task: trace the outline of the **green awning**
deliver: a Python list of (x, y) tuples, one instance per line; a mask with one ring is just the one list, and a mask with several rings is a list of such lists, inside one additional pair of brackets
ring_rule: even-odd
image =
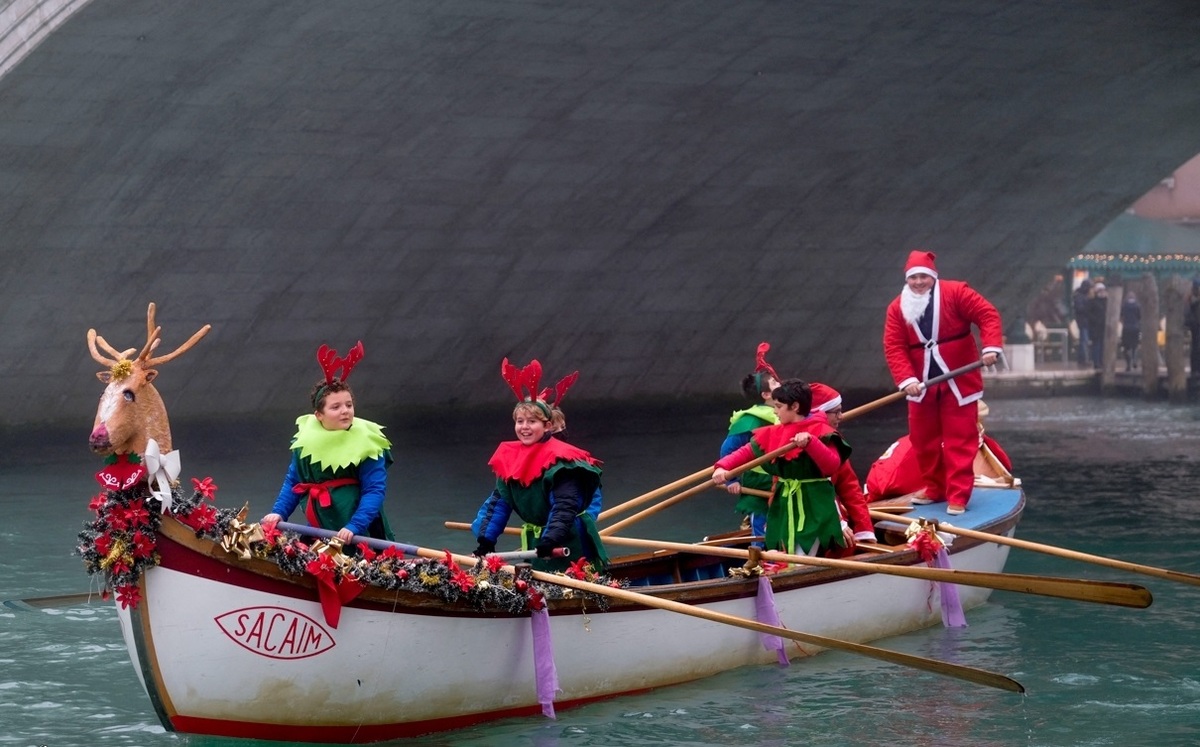
[(1126, 213), (1119, 216), (1085, 246), (1084, 251), (1068, 261), (1068, 268), (1098, 272), (1112, 272), (1131, 275), (1149, 272), (1159, 275), (1181, 274), (1189, 277), (1200, 274), (1200, 230), (1190, 227), (1164, 221), (1152, 220)]
[(1092, 254), (1079, 254), (1068, 262), (1068, 268), (1093, 271), (1116, 272), (1128, 275), (1136, 275), (1149, 272), (1157, 274), (1178, 274), (1186, 276), (1200, 275), (1200, 255), (1178, 254), (1172, 255)]

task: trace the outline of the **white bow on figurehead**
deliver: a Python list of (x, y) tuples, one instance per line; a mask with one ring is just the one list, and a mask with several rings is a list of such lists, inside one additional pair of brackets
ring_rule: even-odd
[(147, 481), (151, 487), (151, 493), (160, 500), (162, 513), (166, 513), (172, 508), (172, 494), (171, 485), (178, 477), (181, 471), (180, 454), (178, 450), (161, 454), (159, 444), (152, 438), (147, 441), (143, 462), (147, 470)]

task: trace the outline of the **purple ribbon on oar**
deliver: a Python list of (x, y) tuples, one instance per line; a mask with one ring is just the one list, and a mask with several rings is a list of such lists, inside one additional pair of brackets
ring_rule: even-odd
[[(776, 609), (772, 586), (768, 577), (760, 574), (756, 602), (756, 618), (758, 622), (777, 627), (783, 627)], [(778, 636), (764, 633), (760, 633), (760, 640), (765, 649), (777, 651), (780, 666), (789, 666), (790, 664), (783, 639)]]
[(556, 718), (553, 703), (559, 687), (551, 637), (548, 610), (543, 606), (540, 610), (531, 610), (531, 624), (533, 643), (536, 686), (538, 700), (542, 707), (544, 715), (552, 720)]
[[(940, 589), (940, 597), (942, 618), (944, 627), (968, 627), (962, 607), (956, 585), (952, 583), (937, 582)], [(948, 554), (944, 546), (937, 551), (934, 563), (934, 567), (942, 569), (952, 569)]]

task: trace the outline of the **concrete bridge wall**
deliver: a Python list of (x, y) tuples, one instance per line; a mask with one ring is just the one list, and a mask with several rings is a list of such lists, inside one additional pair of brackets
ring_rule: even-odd
[(498, 376), (499, 359), (540, 357), (552, 378), (582, 368), (573, 399), (578, 403), (727, 393), (751, 366), (756, 343), (769, 339), (777, 368), (865, 393), (890, 388), (879, 345), (883, 308), (899, 287), (904, 253), (918, 244), (937, 251), (943, 276), (969, 279), (1012, 318), (1057, 268), (1120, 211), (1200, 149), (1200, 18), (1186, 2), (1062, 3), (997, 0), (870, 2), (567, 0), (556, 2), (253, 0), (98, 0), (80, 9), (0, 81), (0, 318), (5, 425), (87, 419), (100, 389), (84, 341), (91, 326), (121, 349), (143, 343), (146, 303), (157, 301), (167, 350), (208, 322), (214, 331), (186, 356), (165, 366), (158, 383), (174, 416), (297, 413), (318, 373), (313, 351), (323, 341), (342, 351), (361, 338), (368, 356), (354, 377), (367, 409), (502, 403), (510, 397)]

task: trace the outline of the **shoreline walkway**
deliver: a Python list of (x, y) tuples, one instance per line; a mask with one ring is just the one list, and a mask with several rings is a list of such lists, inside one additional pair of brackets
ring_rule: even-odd
[[(1000, 371), (992, 373), (985, 372), (985, 385), (988, 398), (1052, 396), (1102, 395), (1101, 370), (1080, 367), (1074, 362), (1049, 362), (1039, 361), (1034, 371)], [(1125, 372), (1119, 364), (1114, 374), (1114, 394), (1125, 396), (1142, 396), (1144, 389), (1144, 377), (1141, 368)], [(1155, 397), (1165, 399), (1168, 395), (1166, 366), (1160, 366), (1158, 372), (1158, 384)], [(1188, 399), (1193, 402), (1200, 393), (1200, 378), (1188, 376)]]

